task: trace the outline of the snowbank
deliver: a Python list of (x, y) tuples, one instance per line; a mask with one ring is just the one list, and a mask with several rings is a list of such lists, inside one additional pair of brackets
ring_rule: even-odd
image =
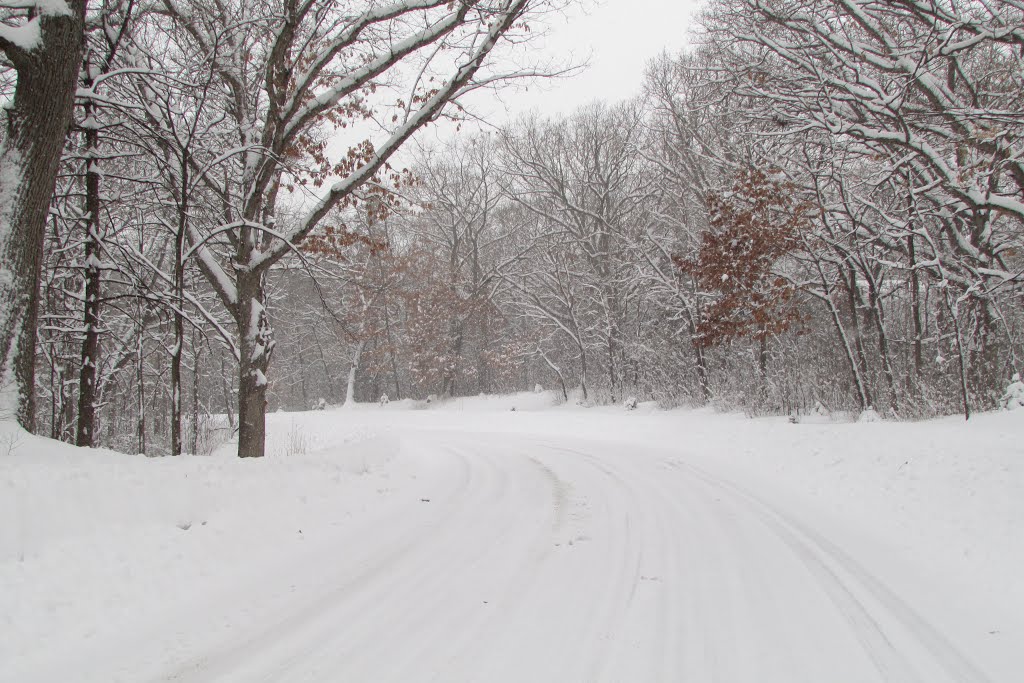
[[(47, 643), (80, 640), (87, 646), (91, 637), (117, 623), (124, 634), (143, 626), (185, 597), (230, 590), (255, 570), (299, 556), (310, 534), (326, 534), (349, 518), (369, 513), (385, 491), (394, 487), (388, 468), (400, 455), (399, 441), (387, 435), (373, 436), (364, 425), (345, 424), (330, 414), (313, 413), (298, 415), (275, 415), (270, 418), (270, 458), (245, 462), (232, 457), (149, 458), (74, 447), (29, 435), (8, 423), (0, 425), (0, 584), (0, 680), (28, 680), (18, 667), (31, 671), (47, 658)], [(306, 446), (302, 454), (289, 450), (295, 433), (302, 433)], [(328, 455), (316, 452), (329, 447), (336, 449)], [(228, 444), (217, 455), (232, 452)]]

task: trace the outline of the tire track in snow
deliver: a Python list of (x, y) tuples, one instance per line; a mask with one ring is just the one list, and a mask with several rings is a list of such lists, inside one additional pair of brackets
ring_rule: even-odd
[[(233, 636), (214, 650), (208, 645), (207, 652), (176, 668), (173, 673), (159, 677), (160, 681), (221, 681), (235, 675), (234, 669), (255, 667), (247, 663), (239, 668), (238, 662), (253, 659), (263, 661), (284, 649), (282, 641), (300, 640), (295, 634), (303, 634), (302, 643), (290, 655), (280, 654), (285, 666), (316, 647), (322, 639), (330, 637), (327, 633), (332, 609), (355, 591), (372, 589), (374, 583), (382, 573), (395, 568), (444, 529), (449, 520), (457, 517), (469, 497), (474, 495), (474, 470), (461, 458), (456, 458), (449, 481), (454, 481), (445, 496), (447, 502), (434, 508), (440, 514), (430, 514), (410, 525), (401, 526), (397, 533), (386, 533), (376, 537), (371, 548), (359, 547), (355, 551), (366, 553), (356, 561), (341, 564), (339, 574), (318, 577), (323, 584), (299, 606), (290, 605), (286, 611), (240, 635)], [(320, 565), (329, 565), (337, 559), (337, 546), (316, 549), (312, 554), (294, 558), (295, 563), (314, 562)], [(386, 520), (405, 521), (396, 517), (415, 508), (408, 506), (394, 511)], [(391, 522), (379, 521), (374, 526), (390, 530)], [(248, 592), (260, 589), (256, 586), (247, 586)]]
[[(544, 443), (538, 444), (544, 452), (558, 454), (587, 465), (591, 473), (599, 475), (585, 487), (578, 480), (572, 488), (591, 505), (599, 505), (593, 512), (593, 522), (587, 533), (580, 533), (577, 541), (562, 548), (576, 550), (583, 542), (588, 550), (600, 548), (612, 568), (594, 588), (593, 595), (576, 590), (576, 603), (582, 603), (582, 608), (561, 610), (561, 614), (575, 614), (577, 622), (574, 627), (583, 630), (573, 631), (577, 654), (567, 658), (565, 666), (571, 670), (583, 666), (576, 677), (553, 677), (547, 680), (569, 680), (592, 681), (603, 680), (603, 673), (618, 644), (616, 633), (630, 608), (639, 585), (643, 560), (643, 545), (637, 541), (637, 534), (645, 525), (633, 521), (640, 516), (637, 507), (632, 504), (637, 498), (636, 490), (630, 483), (588, 454), (577, 450)], [(578, 468), (574, 473), (578, 478), (581, 473)]]
[(441, 683), (451, 680), (451, 671), (464, 670), (479, 657), (481, 651), (500, 639), (506, 628), (509, 614), (513, 613), (528, 593), (531, 586), (535, 586), (541, 570), (556, 548), (555, 540), (566, 524), (566, 508), (568, 504), (569, 486), (537, 458), (516, 453), (502, 453), (501, 460), (509, 462), (517, 461), (538, 473), (550, 491), (550, 522), (537, 527), (540, 533), (532, 535), (522, 552), (517, 571), (487, 603), (492, 606), (488, 618), (471, 620), (469, 624), (461, 624), (448, 635), (449, 647), (453, 640), (457, 645), (451, 655), (437, 667), (432, 680)]
[[(631, 521), (629, 527), (635, 560), (632, 572), (620, 572), (617, 585), (602, 597), (613, 604), (605, 613), (600, 631), (605, 634), (605, 647), (600, 648), (584, 681), (608, 680), (610, 664), (612, 680), (679, 680), (679, 649), (672, 642), (674, 635), (685, 631), (681, 624), (687, 616), (680, 608), (679, 563), (684, 550), (678, 526), (691, 527), (692, 510), (680, 517), (671, 515), (668, 499), (646, 482), (637, 482), (636, 472), (617, 466), (587, 451), (548, 445), (549, 450), (568, 455), (596, 470), (625, 495), (624, 502)], [(644, 667), (646, 675), (634, 670), (625, 678), (623, 673), (613, 673), (624, 667)], [(647, 625), (639, 634), (621, 633), (624, 624), (635, 627)], [(646, 604), (637, 607), (638, 594), (645, 590)], [(653, 614), (648, 613), (653, 602)], [(628, 581), (621, 580), (628, 574)]]
[[(933, 675), (921, 674), (905, 655), (898, 650), (881, 618), (891, 617), (926, 650), (951, 683), (991, 683), (991, 679), (954, 646), (951, 642), (887, 587), (835, 544), (757, 496), (688, 463), (673, 461), (671, 465), (692, 475), (716, 490), (742, 503), (798, 556), (815, 576), (851, 625), (885, 681), (935, 683)], [(866, 602), (857, 596), (867, 594), (881, 609), (872, 610)]]
[[(662, 527), (690, 523), (689, 535), (700, 540), (701, 577), (690, 577), (682, 592), (702, 604), (672, 607), (667, 613), (691, 624), (682, 648), (703, 650), (703, 658), (684, 657), (687, 663), (666, 664), (664, 681), (697, 674), (700, 680), (747, 681), (758, 672), (736, 668), (736, 634), (730, 631), (730, 623), (750, 629), (753, 618), (767, 623), (767, 617), (749, 608), (755, 601), (770, 606), (767, 612), (785, 616), (784, 593), (771, 583), (772, 575), (758, 571), (756, 551), (765, 551), (764, 561), (776, 555), (781, 563), (787, 554), (799, 563), (849, 626), (850, 632), (870, 659), (881, 680), (899, 683), (950, 681), (958, 683), (990, 683), (990, 679), (944, 637), (889, 590), (833, 544), (800, 525), (798, 531), (814, 540), (810, 544), (771, 519), (780, 513), (757, 500), (766, 511), (739, 498), (729, 484), (698, 476), (678, 463), (666, 463), (686, 476), (671, 478), (651, 474), (649, 465), (658, 460), (643, 456), (625, 465), (624, 458), (575, 449), (557, 448), (596, 467), (629, 488), (642, 492), (632, 500), (633, 511), (655, 499)], [(790, 682), (796, 680), (803, 669), (802, 680), (820, 681), (803, 666), (806, 649), (800, 631), (788, 628), (792, 650), (776, 655)], [(904, 655), (909, 634), (929, 653), (923, 661), (918, 651)], [(902, 623), (904, 632), (889, 638), (893, 617)], [(702, 637), (703, 646), (693, 643), (696, 628), (711, 632), (710, 637)], [(838, 558), (841, 576), (822, 555)], [(704, 597), (713, 594), (724, 602), (710, 605)], [(790, 619), (780, 619), (775, 628), (785, 630)], [(795, 584), (783, 590), (807, 592)], [(868, 602), (859, 596), (869, 588)], [(675, 550), (668, 556), (683, 559)]]
[[(448, 442), (446, 446), (475, 461), (487, 462), (512, 483), (502, 495), (492, 500), (491, 517), (478, 510), (470, 513), (474, 518), (473, 531), (461, 533), (456, 540), (467, 548), (467, 559), (460, 563), (446, 563), (449, 569), (436, 592), (437, 599), (416, 607), (417, 620), (415, 630), (430, 637), (419, 637), (395, 665), (383, 668), (369, 660), (362, 675), (377, 680), (428, 680), (434, 671), (437, 680), (447, 680), (444, 671), (457, 669), (473, 656), (475, 642), (486, 639), (503, 617), (503, 608), (516, 603), (532, 582), (539, 566), (552, 547), (550, 532), (554, 510), (555, 496), (544, 474), (530, 463), (517, 455), (512, 457), (505, 453), (464, 453), (465, 446)], [(524, 519), (520, 498), (532, 499), (537, 496), (533, 486), (523, 486), (527, 482), (539, 483), (544, 492), (545, 510), (537, 518)]]
[(626, 484), (632, 493), (631, 509), (648, 511), (654, 518), (653, 537), (648, 539), (657, 566), (662, 567), (656, 578), (664, 593), (655, 618), (659, 626), (647, 632), (653, 637), (653, 655), (662, 666), (656, 680), (745, 681), (734, 670), (736, 640), (732, 632), (733, 620), (723, 617), (732, 610), (735, 592), (716, 590), (725, 578), (735, 584), (735, 553), (729, 553), (730, 536), (711, 512), (708, 501), (695, 499), (684, 491), (667, 487), (664, 477), (649, 477), (644, 467), (650, 463), (641, 458), (624, 462), (623, 457), (599, 456), (579, 450), (568, 450), (619, 481), (632, 483)]
[[(438, 449), (466, 463), (472, 473), (470, 494), (460, 502), (458, 512), (447, 517), (437, 533), (419, 543), (387, 577), (374, 577), (373, 585), (343, 604), (333, 604), (323, 638), (300, 659), (293, 659), (270, 675), (254, 680), (267, 681), (315, 680), (332, 679), (344, 670), (346, 680), (408, 680), (409, 672), (424, 671), (426, 658), (446, 637), (447, 625), (464, 621), (469, 615), (464, 605), (453, 599), (452, 592), (474, 568), (483, 551), (480, 545), (468, 540), (482, 537), (502, 537), (514, 528), (516, 520), (506, 520), (496, 529), (489, 514), (489, 504), (503, 500), (509, 485), (507, 472), (497, 467), (487, 458), (469, 458), (459, 451), (444, 447)], [(394, 646), (401, 641), (407, 643), (400, 651)]]
[[(524, 461), (477, 453), (466, 454), (461, 446), (442, 440), (433, 447), (466, 462), (472, 472), (472, 492), (461, 504), (462, 512), (447, 519), (445, 528), (403, 560), (405, 565), (386, 579), (380, 579), (348, 605), (330, 609), (334, 629), (297, 657), (291, 656), (278, 667), (259, 665), (264, 675), (258, 678), (236, 672), (217, 680), (359, 680), (388, 681), (427, 680), (430, 670), (449, 661), (461, 642), (471, 639), (497, 612), (482, 605), (472, 590), (481, 588), (479, 576), (500, 575), (501, 581), (493, 582), (492, 590), (508, 591), (528, 581), (531, 567), (511, 565), (493, 554), (494, 547), (515, 539), (514, 547), (550, 545), (550, 509), (536, 525), (526, 525), (513, 497), (524, 482), (533, 480), (547, 487), (541, 471)], [(548, 506), (553, 497), (546, 490)]]

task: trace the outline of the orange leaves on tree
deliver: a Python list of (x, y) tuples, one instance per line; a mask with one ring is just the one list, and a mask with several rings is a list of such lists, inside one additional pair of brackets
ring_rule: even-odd
[(706, 347), (740, 337), (752, 337), (758, 340), (788, 330), (800, 317), (793, 303), (796, 288), (786, 279), (775, 274), (775, 266), (798, 247), (798, 235), (809, 225), (813, 215), (813, 204), (799, 200), (798, 188), (778, 172), (749, 168), (739, 173), (729, 192), (712, 192), (708, 197), (710, 229), (703, 234), (697, 254), (694, 258), (673, 257), (676, 267), (691, 276), (708, 302), (697, 330), (699, 342)]
[(327, 225), (306, 237), (301, 244), (301, 250), (307, 254), (324, 256), (341, 260), (347, 260), (350, 253), (360, 248), (368, 249), (371, 255), (376, 255), (387, 250), (387, 245), (362, 234), (353, 231), (344, 226), (337, 228)]

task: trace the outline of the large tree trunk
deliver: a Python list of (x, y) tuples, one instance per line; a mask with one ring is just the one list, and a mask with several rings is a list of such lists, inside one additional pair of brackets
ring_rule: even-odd
[(81, 63), (85, 0), (69, 0), (70, 13), (62, 15), (50, 11), (31, 20), (39, 22), (42, 44), (30, 51), (1, 39), (0, 47), (17, 70), (18, 77), (13, 106), (8, 109), (6, 138), (0, 148), (0, 323), (0, 412), (15, 414), (20, 424), (30, 430), (34, 425), (34, 376), (39, 283), (46, 218), (51, 201), (63, 146), (72, 117), (73, 100)]
[[(248, 457), (263, 457), (265, 453), (266, 413), (267, 403), (267, 382), (266, 378), (267, 362), (246, 362), (240, 362), (238, 409), (238, 456), (243, 458)], [(247, 345), (243, 344), (243, 352)]]
[(238, 412), (239, 420), (238, 457), (263, 457), (265, 453), (266, 414), (267, 404), (267, 374), (274, 345), (272, 326), (264, 306), (265, 296), (265, 283), (263, 274), (239, 276), (237, 320), (240, 344)]

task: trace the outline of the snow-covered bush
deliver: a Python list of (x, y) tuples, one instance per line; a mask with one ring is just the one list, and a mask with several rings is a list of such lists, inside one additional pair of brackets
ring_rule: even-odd
[[(223, 415), (217, 416), (206, 414), (200, 414), (194, 425), (199, 429), (195, 437), (196, 455), (210, 455), (230, 440), (234, 431)], [(191, 443), (191, 436), (192, 424), (188, 424), (186, 431), (186, 443)]]
[(0, 436), (0, 456), (10, 456), (16, 454), (22, 442), (23, 433), (19, 430), (15, 429)]
[(305, 455), (308, 451), (309, 445), (309, 441), (305, 432), (293, 419), (290, 425), (287, 442), (284, 445), (282, 455), (287, 456)]
[(1001, 408), (1007, 410), (1012, 410), (1020, 408), (1024, 408), (1024, 386), (1019, 373), (1015, 373), (1012, 378), (1011, 382), (1007, 387), (1005, 392), (999, 402)]
[(865, 410), (861, 412), (856, 422), (865, 423), (881, 422), (881, 418), (874, 408), (869, 406)]

